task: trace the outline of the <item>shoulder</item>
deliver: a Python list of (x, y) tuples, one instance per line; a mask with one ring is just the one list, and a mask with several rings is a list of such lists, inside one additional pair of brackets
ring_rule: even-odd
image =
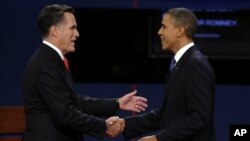
[(203, 54), (202, 53), (198, 48), (194, 48), (191, 53), (189, 58), (188, 65), (191, 71), (198, 72), (207, 72), (213, 74), (214, 74), (214, 72), (210, 63), (207, 57)]

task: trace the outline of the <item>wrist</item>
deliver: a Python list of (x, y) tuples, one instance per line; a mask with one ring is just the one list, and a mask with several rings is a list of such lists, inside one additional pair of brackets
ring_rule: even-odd
[(119, 111), (120, 109), (120, 103), (118, 98), (116, 101), (116, 107)]

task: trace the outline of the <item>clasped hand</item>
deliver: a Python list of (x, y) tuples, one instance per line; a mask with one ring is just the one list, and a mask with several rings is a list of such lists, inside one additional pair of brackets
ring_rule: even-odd
[[(145, 108), (147, 108), (147, 99), (143, 97), (139, 96), (136, 96), (137, 91), (136, 90), (134, 91), (129, 93), (125, 95), (118, 99), (120, 109), (123, 110), (127, 111), (140, 112), (145, 111)], [(125, 122), (124, 119), (119, 118), (120, 117), (115, 117), (111, 117), (106, 120), (106, 135), (112, 138), (117, 136), (121, 134), (124, 130), (125, 126)]]
[(124, 119), (122, 119), (118, 117), (114, 117), (116, 116), (112, 117), (111, 117), (106, 120), (106, 135), (112, 138), (113, 138), (119, 135), (124, 131), (125, 123)]

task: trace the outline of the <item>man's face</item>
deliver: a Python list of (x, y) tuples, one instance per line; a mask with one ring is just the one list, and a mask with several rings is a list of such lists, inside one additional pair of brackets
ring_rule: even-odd
[(64, 20), (56, 26), (57, 30), (57, 45), (62, 52), (64, 54), (75, 51), (75, 42), (77, 38), (78, 36), (79, 38), (79, 33), (77, 29), (77, 24), (74, 15), (71, 13), (64, 13)]
[(172, 52), (175, 52), (175, 49), (178, 45), (178, 34), (179, 30), (178, 28), (174, 26), (174, 22), (170, 15), (168, 14), (164, 14), (163, 19), (162, 17), (161, 27), (158, 32), (158, 34), (160, 37), (162, 46), (162, 50), (168, 50)]

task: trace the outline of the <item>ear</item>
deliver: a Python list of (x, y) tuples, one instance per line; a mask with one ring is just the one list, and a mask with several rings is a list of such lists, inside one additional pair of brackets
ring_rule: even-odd
[(178, 28), (177, 38), (178, 37), (179, 38), (183, 36), (185, 33), (185, 27), (181, 26), (180, 26), (176, 28)]
[(49, 32), (50, 36), (55, 37), (58, 35), (58, 30), (56, 26), (54, 25), (52, 25), (49, 30)]

